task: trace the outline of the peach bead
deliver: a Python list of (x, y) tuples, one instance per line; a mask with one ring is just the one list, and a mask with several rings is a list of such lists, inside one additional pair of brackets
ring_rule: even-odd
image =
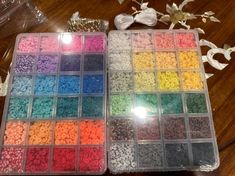
[(179, 55), (179, 62), (180, 68), (190, 69), (191, 67), (191, 69), (195, 68), (199, 68), (199, 58), (197, 52), (193, 51), (182, 51), (184, 52), (180, 52)]
[(133, 56), (133, 65), (135, 70), (150, 70), (154, 69), (155, 66), (153, 53), (149, 52), (142, 52), (138, 53), (134, 53)]
[(44, 145), (51, 144), (51, 140), (52, 126), (52, 122), (48, 121), (35, 121), (37, 122), (33, 122), (30, 124), (28, 138), (28, 144), (31, 145)]
[(25, 142), (27, 126), (27, 124), (26, 122), (18, 121), (10, 121), (6, 123), (6, 127), (4, 137), (4, 145), (23, 145)]
[(196, 42), (195, 37), (193, 33), (177, 33), (176, 36), (176, 44), (178, 48), (196, 48)]
[(55, 145), (73, 145), (77, 144), (78, 136), (78, 122), (73, 120), (68, 120), (64, 121), (60, 121), (56, 122), (55, 127), (55, 135), (54, 137)]
[(170, 49), (174, 48), (174, 41), (173, 34), (171, 33), (156, 33), (154, 43), (155, 41), (155, 47), (159, 49)]
[(177, 68), (177, 64), (176, 55), (174, 52), (156, 52), (156, 61), (157, 69), (172, 69)]

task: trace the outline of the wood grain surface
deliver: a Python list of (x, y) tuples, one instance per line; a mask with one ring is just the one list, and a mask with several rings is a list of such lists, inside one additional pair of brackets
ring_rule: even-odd
[[(177, 172), (155, 173), (142, 173), (122, 174), (125, 175), (146, 175), (181, 176), (235, 176), (235, 53), (233, 53), (232, 58), (229, 62), (221, 55), (216, 55), (216, 59), (224, 63), (229, 63), (229, 65), (222, 71), (216, 70), (207, 64), (205, 64), (205, 71), (216, 74), (207, 80), (210, 98), (213, 111), (213, 116), (216, 132), (220, 153), (220, 167), (213, 172), (206, 173), (204, 172)], [(33, 0), (40, 10), (44, 12), (48, 19), (48, 21), (38, 26), (31, 28), (28, 32), (62, 32), (67, 30), (67, 22), (70, 17), (75, 11), (79, 11), (82, 17), (97, 18), (108, 20), (110, 23), (109, 31), (115, 29), (113, 22), (115, 15), (125, 12), (126, 13), (132, 13), (131, 6), (136, 5), (131, 0), (127, 0), (121, 5), (118, 4), (117, 0)], [(200, 13), (211, 10), (216, 13), (216, 17), (220, 19), (222, 23), (214, 23), (210, 22), (205, 24), (199, 20), (190, 22), (192, 27), (201, 27), (205, 30), (206, 34), (199, 37), (213, 42), (219, 47), (223, 47), (224, 43), (235, 46), (235, 0), (198, 0), (185, 6), (185, 11), (196, 13)], [(10, 65), (12, 52), (14, 45), (15, 35), (13, 35), (0, 41), (0, 73), (1, 76), (5, 77)], [(174, 2), (178, 4), (182, 1), (179, 0), (150, 0), (150, 6), (155, 8), (164, 13), (166, 3), (172, 4)], [(0, 97), (0, 118), (2, 115), (5, 97)], [(155, 28), (167, 29), (169, 26), (159, 23)], [(131, 27), (134, 28), (150, 28), (143, 25), (136, 24)], [(111, 175), (108, 170), (105, 175)], [(207, 48), (203, 48), (203, 52), (204, 54)], [(4, 54), (4, 59), (1, 58)]]

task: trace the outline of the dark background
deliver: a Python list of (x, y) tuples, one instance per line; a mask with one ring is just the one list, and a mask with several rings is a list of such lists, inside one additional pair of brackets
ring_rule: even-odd
[[(227, 61), (221, 54), (216, 55), (215, 58), (224, 63), (230, 63), (223, 71), (216, 70), (207, 64), (205, 64), (205, 71), (216, 74), (207, 80), (210, 98), (213, 112), (213, 116), (220, 153), (220, 157), (221, 163), (219, 168), (213, 172), (181, 172), (147, 173), (142, 173), (122, 174), (125, 175), (141, 175), (184, 176), (235, 176), (235, 52), (233, 52), (231, 61)], [(67, 21), (75, 11), (79, 11), (82, 17), (97, 18), (108, 20), (110, 23), (109, 31), (115, 29), (113, 22), (115, 15), (125, 12), (126, 13), (132, 13), (131, 6), (139, 7), (130, 0), (126, 0), (122, 5), (118, 4), (117, 0), (33, 0), (40, 10), (42, 10), (48, 18), (48, 21), (38, 26), (31, 28), (28, 32), (62, 32), (67, 30)], [(198, 0), (185, 6), (184, 10), (190, 12), (197, 13), (199, 14), (211, 10), (215, 12), (217, 18), (221, 20), (221, 23), (217, 23), (209, 22), (205, 24), (200, 20), (194, 20), (189, 23), (192, 27), (200, 27), (204, 29), (207, 35), (200, 35), (200, 38), (208, 40), (214, 43), (219, 47), (223, 47), (225, 43), (235, 47), (235, 0)], [(15, 39), (15, 35), (13, 35), (0, 41), (0, 58), (2, 57), (5, 59), (0, 59), (0, 75), (5, 77), (8, 71)], [(149, 0), (150, 4), (149, 6), (165, 13), (165, 7), (166, 3), (171, 4), (174, 2), (178, 4), (182, 2), (179, 0)], [(2, 115), (5, 97), (0, 97), (0, 118)], [(154, 28), (167, 29), (169, 26), (159, 23)], [(131, 28), (150, 28), (143, 25), (134, 24)], [(202, 50), (205, 55), (207, 50), (203, 46)], [(108, 170), (105, 175), (111, 175)]]

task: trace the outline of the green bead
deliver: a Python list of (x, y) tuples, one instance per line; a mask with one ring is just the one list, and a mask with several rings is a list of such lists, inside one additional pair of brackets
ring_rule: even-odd
[(161, 99), (162, 113), (165, 114), (176, 114), (183, 113), (183, 106), (182, 101), (181, 94), (161, 94)]
[(186, 101), (188, 113), (206, 113), (207, 111), (207, 107), (206, 102), (205, 95), (201, 93), (188, 93), (190, 94), (186, 94)]
[(155, 94), (137, 94), (135, 98), (135, 107), (142, 107), (146, 109), (147, 111), (147, 115), (154, 115), (158, 113), (158, 102), (157, 95)]
[(117, 116), (130, 115), (132, 106), (132, 99), (131, 95), (112, 95), (111, 98), (111, 115), (113, 116)]

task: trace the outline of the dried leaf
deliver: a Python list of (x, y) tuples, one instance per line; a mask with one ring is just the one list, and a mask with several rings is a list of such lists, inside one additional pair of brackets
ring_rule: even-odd
[(208, 11), (203, 14), (210, 16), (216, 14), (212, 11)]
[(195, 0), (184, 0), (179, 6), (179, 10), (183, 10), (181, 9), (190, 2), (193, 2)]
[(202, 18), (203, 23), (206, 23), (207, 21), (207, 19), (206, 18)]
[(147, 7), (149, 2), (146, 2), (141, 4), (141, 9), (143, 10), (149, 8)]
[(166, 5), (166, 12), (170, 14), (174, 13), (173, 12), (172, 8), (167, 4)]
[(197, 19), (197, 18), (194, 14), (190, 13), (185, 13), (186, 19), (189, 20)]
[(162, 17), (158, 20), (161, 21), (166, 22), (170, 21), (170, 16), (168, 15), (165, 15), (161, 16)]
[(227, 44), (224, 44), (223, 49), (227, 50), (227, 49), (231, 48), (231, 46)]
[(137, 11), (136, 7), (133, 7), (132, 5), (132, 10), (135, 11)]
[(211, 16), (210, 19), (210, 21), (216, 22), (220, 22), (220, 20), (213, 16)]
[(175, 11), (179, 10), (178, 6), (174, 3), (172, 5), (172, 10)]
[(196, 31), (200, 34), (205, 34), (204, 30), (200, 28), (195, 28)]

